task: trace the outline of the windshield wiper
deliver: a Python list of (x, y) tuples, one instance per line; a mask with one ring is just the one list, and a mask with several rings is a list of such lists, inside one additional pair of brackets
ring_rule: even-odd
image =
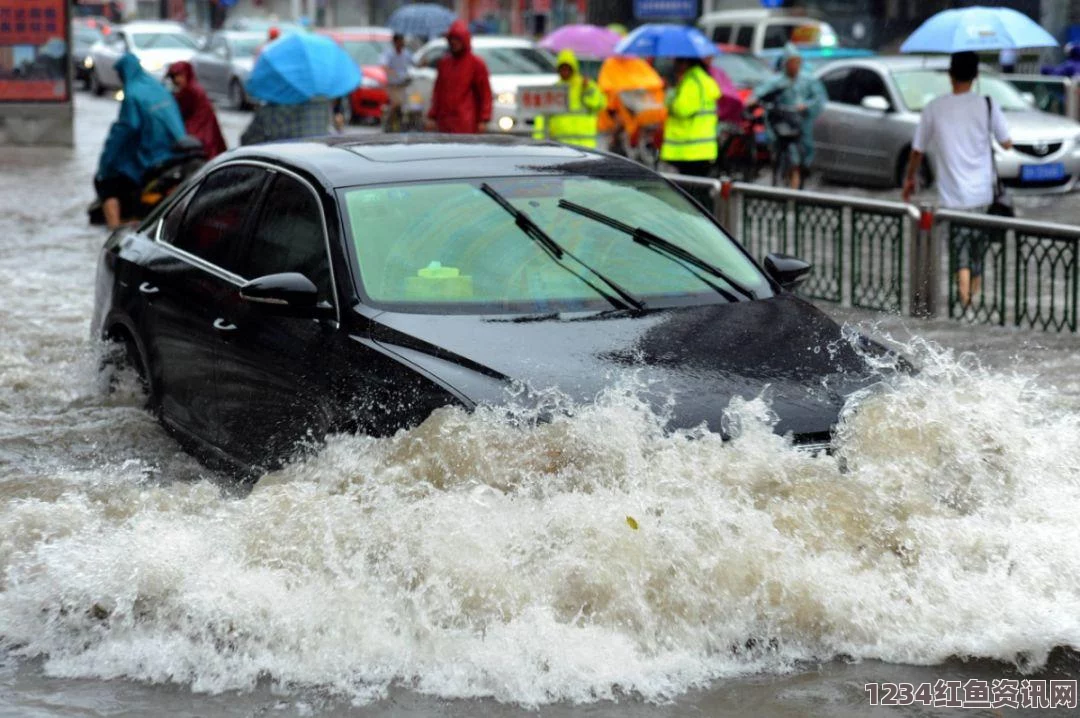
[[(632, 308), (641, 312), (646, 308), (645, 303), (638, 299), (614, 281), (597, 271), (563, 247), (534, 222), (528, 214), (513, 205), (501, 194), (487, 183), (481, 183), (480, 190), (490, 197), (514, 218), (516, 225), (528, 236), (542, 247), (546, 253), (562, 267), (585, 283), (619, 309)], [(596, 277), (618, 295), (619, 299), (614, 298), (565, 264), (563, 260), (564, 255), (570, 257)]]
[(570, 211), (629, 235), (637, 242), (676, 262), (731, 301), (738, 301), (730, 292), (702, 276), (685, 265), (690, 264), (707, 273), (722, 280), (738, 293), (751, 300), (756, 299), (756, 295), (721, 269), (681, 247), (641, 227), (634, 227), (609, 216), (567, 200), (559, 199), (558, 207)]

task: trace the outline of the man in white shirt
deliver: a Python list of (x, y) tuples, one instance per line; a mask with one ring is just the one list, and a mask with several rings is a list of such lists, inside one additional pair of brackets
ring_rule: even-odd
[(406, 96), (406, 89), (411, 80), (409, 71), (414, 65), (411, 55), (405, 48), (405, 38), (401, 33), (395, 33), (392, 40), (393, 46), (385, 52), (382, 58), (382, 64), (386, 70), (387, 76), (389, 103), (386, 116), (385, 128), (389, 131), (400, 131), (402, 116), (402, 109)]
[[(982, 212), (993, 202), (995, 173), (991, 137), (1007, 150), (1012, 146), (1008, 127), (1000, 107), (971, 90), (978, 74), (979, 58), (974, 52), (963, 52), (952, 55), (949, 71), (953, 92), (934, 99), (923, 109), (913, 142), (910, 161), (903, 188), (903, 200), (908, 203), (916, 188), (916, 178), (925, 155), (931, 148), (935, 158), (934, 166), (940, 207), (949, 209)], [(970, 303), (971, 294), (980, 292), (984, 246), (973, 239), (966, 239), (958, 248), (958, 264), (957, 283), (960, 302), (966, 308)]]

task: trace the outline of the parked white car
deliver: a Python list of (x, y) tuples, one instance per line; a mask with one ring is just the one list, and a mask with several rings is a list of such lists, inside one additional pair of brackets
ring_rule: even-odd
[(107, 89), (118, 88), (122, 85), (114, 66), (117, 60), (129, 51), (138, 57), (143, 68), (156, 78), (163, 79), (169, 65), (178, 61), (189, 61), (197, 51), (199, 43), (182, 25), (170, 22), (135, 22), (113, 27), (113, 31), (90, 49), (90, 88), (96, 95), (102, 95)]
[[(518, 103), (518, 87), (552, 85), (559, 81), (553, 55), (528, 40), (514, 37), (481, 36), (472, 38), (472, 51), (483, 60), (489, 69), (493, 103), (492, 125), (502, 132), (531, 133), (536, 114), (520, 110)], [(429, 106), (438, 62), (448, 50), (447, 42), (443, 37), (429, 42), (418, 50), (415, 57), (417, 67), (413, 72), (413, 83), (410, 87), (410, 95), (419, 95), (425, 107)]]
[(748, 49), (752, 54), (759, 55), (765, 50), (782, 48), (789, 42), (825, 47), (831, 47), (838, 44), (837, 34), (830, 24), (818, 19), (781, 10), (752, 9), (748, 10), (735, 10), (707, 13), (700, 18), (697, 25), (713, 43), (737, 45)]

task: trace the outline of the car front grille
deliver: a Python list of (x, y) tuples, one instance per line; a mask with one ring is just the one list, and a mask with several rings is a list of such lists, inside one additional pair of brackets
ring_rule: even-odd
[(1014, 149), (1022, 153), (1033, 157), (1042, 158), (1055, 154), (1062, 148), (1063, 142), (1056, 142), (1025, 144), (1015, 144)]

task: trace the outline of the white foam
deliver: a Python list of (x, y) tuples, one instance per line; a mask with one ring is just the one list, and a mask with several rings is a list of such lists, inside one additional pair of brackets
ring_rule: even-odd
[(421, 427), (388, 439), (335, 436), (317, 456), (265, 477), (246, 498), (228, 498), (208, 481), (151, 484), (141, 461), (130, 460), (37, 493), (31, 487), (0, 494), (0, 563), (5, 577), (0, 599), (0, 636), (25, 656), (44, 656), (50, 674), (185, 683), (202, 692), (250, 688), (267, 677), (283, 689), (325, 687), (364, 702), (397, 684), (443, 697), (488, 696), (525, 705), (602, 699), (629, 693), (660, 701), (725, 674), (786, 670), (799, 660), (838, 656), (931, 664), (959, 654), (1011, 661), (1021, 652), (1038, 662), (1054, 645), (1080, 645), (1080, 553), (1075, 550), (1080, 502), (1080, 434), (1076, 412), (1056, 406), (1051, 395), (1022, 378), (999, 375), (932, 347), (912, 345), (925, 369), (849, 406), (836, 457), (805, 455), (768, 430), (768, 408), (759, 401), (733, 404), (744, 432), (727, 445), (708, 432), (664, 433), (659, 419), (628, 391), (613, 390), (597, 403), (538, 425), (506, 422), (504, 411), (439, 410)]

